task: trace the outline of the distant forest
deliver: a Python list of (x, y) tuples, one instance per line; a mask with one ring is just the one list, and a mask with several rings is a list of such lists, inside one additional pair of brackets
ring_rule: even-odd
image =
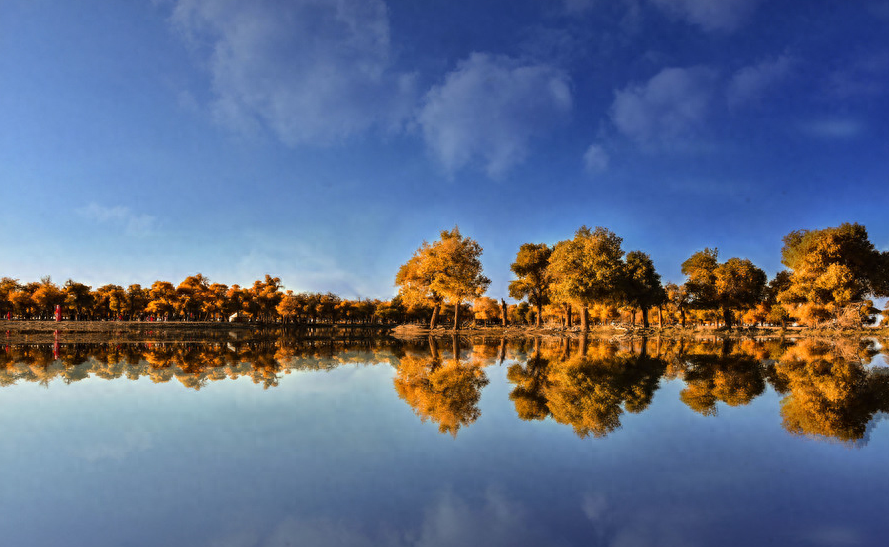
[(889, 296), (889, 253), (876, 250), (863, 225), (846, 223), (829, 229), (795, 231), (783, 237), (782, 262), (786, 268), (771, 279), (747, 258), (732, 257), (721, 262), (717, 248), (705, 248), (686, 259), (680, 267), (686, 282), (663, 284), (649, 255), (641, 251), (623, 252), (622, 239), (606, 228), (580, 227), (572, 238), (555, 244), (529, 243), (522, 244), (510, 269), (515, 276), (508, 289), (515, 304), (485, 296), (490, 280), (482, 274), (481, 246), (455, 229), (442, 231), (439, 239), (431, 243), (424, 241), (394, 277), (398, 293), (392, 300), (366, 299), (348, 300), (331, 293), (310, 293), (285, 290), (279, 278), (268, 275), (247, 287), (212, 282), (200, 273), (188, 277), (178, 284), (156, 280), (150, 287), (109, 285), (94, 288), (70, 279), (59, 287), (49, 276), (28, 284), (9, 277), (0, 278), (0, 318), (10, 320), (51, 320), (58, 308), (63, 320), (180, 321), (248, 321), (293, 324), (339, 323), (360, 324), (424, 323), (433, 328), (444, 321), (456, 327), (468, 324), (507, 324), (589, 329), (591, 325), (627, 324), (632, 326), (709, 325), (718, 327), (802, 324), (806, 326), (852, 328), (874, 324), (879, 313), (872, 299)]

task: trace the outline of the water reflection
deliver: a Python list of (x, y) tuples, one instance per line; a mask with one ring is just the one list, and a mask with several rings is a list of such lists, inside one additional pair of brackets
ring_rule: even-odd
[(481, 397), (481, 389), (489, 382), (483, 369), (484, 356), (473, 357), (474, 353), (465, 359), (461, 359), (460, 340), (456, 335), (453, 339), (453, 349), (450, 358), (441, 359), (435, 338), (429, 337), (429, 354), (424, 356), (406, 355), (400, 361), (393, 381), (397, 394), (413, 408), (416, 414), (424, 421), (429, 420), (437, 424), (441, 433), (449, 433), (456, 437), (458, 430), (476, 421), (480, 415), (478, 404)]
[(717, 418), (720, 406), (744, 407), (771, 388), (781, 397), (780, 420), (790, 434), (857, 444), (865, 443), (874, 418), (889, 411), (889, 369), (885, 365), (887, 341), (859, 340), (799, 340), (637, 339), (633, 340), (503, 339), (461, 339), (401, 341), (390, 339), (330, 336), (302, 338), (278, 334), (244, 339), (218, 339), (200, 342), (62, 342), (7, 345), (0, 353), (0, 386), (32, 381), (46, 386), (56, 379), (68, 384), (89, 378), (176, 381), (189, 389), (201, 390), (213, 382), (245, 378), (264, 388), (276, 387), (283, 375), (296, 371), (325, 371), (347, 364), (391, 364), (395, 392), (423, 422), (430, 421), (440, 432), (454, 435), (481, 419), (480, 403), (484, 387), (489, 383), (486, 367), (506, 363), (510, 398), (519, 419), (527, 421), (551, 420), (570, 427), (578, 437), (605, 437), (622, 427), (624, 413), (641, 413), (647, 410), (663, 381), (682, 381), (679, 400), (695, 413)]
[(625, 411), (637, 413), (648, 407), (666, 366), (663, 360), (648, 355), (645, 342), (641, 343), (639, 355), (611, 341), (581, 339), (577, 344), (576, 354), (571, 355), (571, 345), (567, 340), (553, 348), (553, 356), (547, 359), (538, 347), (532, 357), (523, 365), (516, 364), (510, 367), (507, 378), (517, 386), (510, 395), (519, 417), (526, 420), (539, 420), (549, 416), (559, 423), (571, 425), (578, 436), (584, 438), (590, 435), (603, 437), (620, 426), (620, 416)]

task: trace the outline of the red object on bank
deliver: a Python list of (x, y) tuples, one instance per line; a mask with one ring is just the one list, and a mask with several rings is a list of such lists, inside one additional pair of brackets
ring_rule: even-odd
[(56, 305), (55, 310), (55, 321), (59, 322), (60, 320), (61, 322), (61, 307), (60, 305)]

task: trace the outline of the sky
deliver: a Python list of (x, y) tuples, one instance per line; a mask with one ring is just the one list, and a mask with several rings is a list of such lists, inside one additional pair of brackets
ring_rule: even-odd
[(397, 269), (420, 244), (455, 226), (481, 244), (490, 297), (506, 297), (511, 264), (521, 243), (568, 240), (581, 225), (606, 227), (623, 238), (623, 249), (648, 252), (665, 281), (683, 282), (680, 263), (697, 250), (717, 246), (720, 258), (749, 258), (771, 276), (780, 269), (781, 238), (791, 231), (860, 222), (877, 248), (889, 251), (889, 1), (751, 0), (489, 0), (214, 0), (92, 1), (0, 0), (0, 274), (27, 282), (49, 275), (59, 284), (70, 278), (93, 285), (175, 282), (200, 271), (214, 282), (248, 285), (268, 273), (280, 277), (287, 290), (334, 292), (346, 298), (390, 298)]

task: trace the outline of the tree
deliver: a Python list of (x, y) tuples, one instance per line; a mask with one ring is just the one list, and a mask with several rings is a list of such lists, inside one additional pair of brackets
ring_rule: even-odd
[(17, 279), (7, 277), (3, 277), (0, 281), (0, 313), (5, 319), (6, 314), (13, 310), (13, 305), (11, 299), (12, 296), (19, 287), (19, 284)]
[(56, 284), (54, 284), (49, 276), (42, 278), (37, 288), (34, 292), (31, 297), (41, 316), (46, 317), (50, 317), (53, 313), (55, 306), (63, 304), (65, 300), (65, 296)]
[(839, 226), (818, 230), (801, 230), (792, 232), (783, 238), (782, 263), (792, 271), (789, 286), (778, 295), (779, 300), (786, 303), (799, 304), (806, 302), (821, 306), (834, 315), (835, 320), (839, 319), (844, 307), (852, 305), (859, 306), (868, 298), (889, 296), (889, 253), (877, 251), (869, 240), (865, 227), (858, 224), (845, 223)]
[(459, 327), (459, 313), (460, 305), (483, 295), (490, 283), (489, 279), (483, 275), (480, 259), (482, 248), (475, 240), (462, 236), (456, 226), (452, 231), (441, 231), (441, 239), (431, 244), (424, 242), (408, 262), (400, 268), (396, 278), (396, 286), (400, 286), (400, 293), (406, 301), (425, 301), (436, 307), (429, 327), (434, 328), (438, 308), (442, 302), (454, 306), (454, 331)]
[(634, 308), (640, 308), (643, 313), (643, 328), (649, 328), (648, 311), (652, 306), (659, 306), (666, 301), (666, 293), (661, 284), (661, 279), (648, 255), (640, 251), (631, 251), (626, 256), (626, 274), (624, 292), (627, 303)]
[(765, 273), (757, 267), (748, 259), (731, 258), (716, 269), (716, 282), (717, 300), (723, 311), (725, 326), (731, 328), (733, 320), (732, 312), (745, 308), (755, 306), (762, 298), (765, 291), (767, 277)]
[(430, 329), (435, 328), (440, 311), (443, 297), (433, 289), (432, 284), (435, 271), (432, 267), (430, 253), (431, 246), (425, 240), (409, 260), (400, 267), (396, 275), (395, 286), (399, 287), (399, 296), (409, 308), (428, 305), (432, 307), (432, 312), (430, 320)]
[(536, 307), (536, 327), (541, 327), (542, 307), (550, 302), (549, 294), (552, 277), (549, 267), (549, 260), (553, 250), (544, 243), (537, 244), (528, 243), (521, 245), (514, 262), (511, 266), (511, 270), (518, 278), (509, 284), (509, 296), (518, 300), (527, 299), (528, 303)]
[(690, 306), (696, 309), (711, 309), (717, 307), (716, 280), (716, 269), (718, 265), (718, 249), (706, 248), (702, 251), (698, 251), (681, 264), (681, 272), (688, 277), (684, 285), (689, 301)]
[(592, 231), (583, 225), (576, 233), (574, 239), (560, 242), (555, 247), (550, 258), (550, 272), (553, 278), (552, 289), (558, 300), (574, 303), (582, 309), (581, 324), (584, 331), (588, 330), (588, 308), (597, 302), (610, 302), (619, 300), (625, 278), (625, 268), (621, 246), (622, 239), (607, 229), (599, 227)]
[(199, 273), (195, 275), (186, 277), (179, 285), (176, 289), (177, 301), (177, 310), (186, 320), (193, 319), (200, 314), (210, 297), (209, 292), (209, 280), (203, 274)]
[(280, 291), (282, 287), (280, 278), (271, 276), (266, 274), (264, 280), (258, 280), (254, 282), (253, 286), (249, 291), (252, 302), (255, 307), (254, 312), (266, 320), (274, 319), (276, 312), (276, 307), (280, 302), (283, 295)]
[(688, 278), (685, 284), (690, 300), (691, 306), (697, 309), (721, 309), (725, 326), (731, 328), (733, 321), (733, 312), (742, 309), (756, 305), (764, 297), (766, 285), (766, 274), (748, 259), (731, 258), (722, 264), (718, 264), (718, 250), (707, 248), (694, 254), (682, 264), (682, 271)]
[(156, 316), (165, 316), (171, 313), (176, 309), (177, 301), (177, 293), (175, 288), (170, 282), (162, 281), (155, 281), (149, 291), (150, 301), (146, 307), (145, 311)]
[(132, 319), (142, 314), (150, 301), (150, 294), (148, 289), (144, 289), (138, 284), (132, 284), (127, 288), (126, 295), (126, 303), (125, 310), (130, 319)]
[(500, 306), (497, 301), (492, 298), (486, 297), (478, 297), (473, 303), (473, 313), (476, 321), (480, 321), (486, 324), (490, 321), (495, 320), (500, 316)]
[(685, 329), (686, 323), (686, 313), (688, 309), (690, 301), (690, 297), (685, 284), (680, 286), (673, 283), (668, 283), (665, 287), (667, 300), (676, 310), (679, 314), (681, 327)]

